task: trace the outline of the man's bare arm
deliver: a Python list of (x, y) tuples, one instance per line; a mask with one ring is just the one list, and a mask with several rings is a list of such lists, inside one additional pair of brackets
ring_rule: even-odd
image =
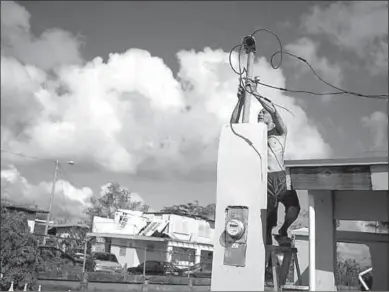
[(244, 90), (240, 87), (238, 91), (238, 101), (233, 111), (230, 121), (232, 123), (238, 123), (239, 121), (242, 110), (244, 98)]
[(230, 120), (231, 123), (238, 123), (240, 118), (241, 111), (243, 106), (243, 104), (241, 100), (238, 100), (238, 101), (235, 107)]
[(280, 134), (287, 134), (287, 128), (283, 121), (282, 117), (280, 115), (276, 109), (273, 103), (257, 93), (256, 84), (249, 80), (248, 84), (250, 87), (253, 93), (255, 94), (259, 97), (259, 101), (265, 110), (271, 114), (269, 115), (271, 115), (276, 128)]
[[(285, 135), (287, 134), (287, 128), (282, 118), (276, 109), (275, 110), (273, 114), (271, 113), (272, 118), (276, 128), (280, 134)], [(274, 105), (273, 107), (275, 108)]]

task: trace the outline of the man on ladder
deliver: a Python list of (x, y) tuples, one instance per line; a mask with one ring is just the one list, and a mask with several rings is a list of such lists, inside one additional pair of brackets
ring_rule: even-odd
[[(297, 218), (300, 212), (300, 206), (298, 197), (295, 190), (287, 190), (286, 181), (286, 175), (284, 161), (284, 156), (287, 132), (287, 128), (273, 103), (268, 101), (263, 98), (258, 98), (263, 108), (258, 115), (258, 122), (264, 122), (268, 128), (268, 157), (267, 155), (268, 167), (267, 218), (266, 235), (266, 245), (272, 245), (272, 229), (277, 226), (277, 221), (278, 205), (280, 201), (285, 207), (285, 218), (283, 224), (275, 238), (280, 245), (290, 245), (292, 240), (288, 236), (288, 229)], [(244, 88), (240, 86), (238, 92), (238, 102), (233, 112), (231, 119), (231, 123), (238, 123), (246, 92)], [(257, 91), (255, 82), (251, 80), (247, 80), (247, 85), (252, 93), (260, 97)]]

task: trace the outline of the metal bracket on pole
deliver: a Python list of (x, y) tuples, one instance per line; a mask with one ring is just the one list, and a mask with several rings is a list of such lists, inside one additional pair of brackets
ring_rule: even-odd
[(256, 47), (255, 38), (251, 36), (246, 36), (243, 40), (244, 49), (248, 55), (250, 52), (256, 53)]
[[(247, 70), (246, 77), (247, 79), (251, 79), (253, 75), (253, 71), (254, 55), (256, 52), (256, 44), (255, 39), (254, 37), (250, 35), (251, 36), (246, 36), (243, 40), (243, 45), (246, 52), (248, 56), (247, 61)], [(250, 111), (251, 99), (251, 95), (247, 91), (245, 95), (242, 123), (248, 123), (249, 121)], [(245, 86), (247, 87), (247, 80)]]
[(53, 182), (52, 187), (49, 204), (49, 207), (46, 220), (45, 227), (43, 242), (43, 245), (47, 245), (46, 244), (48, 233), (49, 222), (50, 218), (53, 201), (54, 196), (55, 192), (56, 183), (58, 174), (59, 165), (59, 161), (55, 161), (55, 168)]

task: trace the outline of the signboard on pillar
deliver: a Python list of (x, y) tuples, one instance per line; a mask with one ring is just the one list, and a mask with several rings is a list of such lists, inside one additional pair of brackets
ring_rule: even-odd
[(252, 124), (232, 124), (234, 131), (250, 141), (252, 145), (234, 133), (228, 125), (223, 126), (219, 144), (217, 171), (217, 188), (215, 234), (214, 239), (213, 265), (211, 284), (211, 291), (264, 291), (265, 251), (265, 232), (267, 197), (267, 127), (264, 123)]

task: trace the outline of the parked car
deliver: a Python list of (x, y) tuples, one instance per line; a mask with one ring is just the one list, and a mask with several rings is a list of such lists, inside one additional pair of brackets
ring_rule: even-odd
[(58, 248), (53, 246), (38, 246), (38, 252), (41, 258), (42, 262), (40, 269), (46, 271), (62, 269), (69, 269), (73, 268), (73, 269), (77, 266), (77, 262), (75, 258)]
[(93, 262), (94, 266), (94, 271), (117, 272), (119, 272), (122, 270), (122, 266), (119, 263), (115, 254), (104, 252), (93, 252), (90, 257)]
[[(85, 271), (90, 272), (94, 271), (95, 269), (95, 262), (92, 260), (91, 255), (86, 254), (85, 267)], [(72, 256), (73, 256), (76, 261), (77, 265), (83, 267), (84, 261), (84, 254), (82, 253), (78, 253), (78, 252), (71, 255)]]
[(130, 274), (143, 274), (144, 266), (146, 263), (145, 271), (146, 275), (179, 275), (181, 274), (181, 270), (171, 263), (162, 261), (147, 261), (143, 263), (142, 263), (135, 267), (131, 267), (126, 270)]
[(187, 276), (189, 275), (190, 277), (203, 278), (211, 278), (212, 270), (212, 263), (197, 263), (187, 269), (183, 269), (182, 271), (182, 275)]

